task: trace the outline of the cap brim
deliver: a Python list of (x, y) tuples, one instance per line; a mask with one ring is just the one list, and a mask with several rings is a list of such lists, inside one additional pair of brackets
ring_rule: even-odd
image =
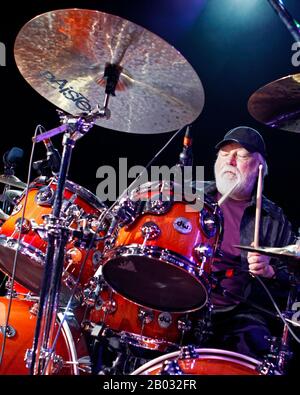
[(255, 152), (257, 151), (253, 146), (243, 143), (236, 139), (229, 139), (227, 140), (223, 140), (218, 143), (215, 147), (217, 149), (219, 149), (226, 144), (235, 143), (239, 144), (250, 152)]

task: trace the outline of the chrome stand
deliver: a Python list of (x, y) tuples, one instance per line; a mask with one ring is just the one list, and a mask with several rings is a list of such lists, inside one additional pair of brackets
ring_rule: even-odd
[(286, 26), (296, 42), (300, 42), (300, 26), (287, 10), (282, 1), (280, 0), (268, 0), (269, 3), (278, 15), (282, 21)]
[[(77, 117), (61, 115), (61, 120), (64, 126), (57, 129), (56, 134), (64, 132), (63, 143), (63, 154), (58, 179), (57, 189), (55, 195), (52, 214), (47, 216), (44, 221), (44, 226), (47, 236), (47, 248), (45, 262), (45, 267), (40, 296), (40, 303), (32, 349), (27, 351), (27, 365), (30, 369), (30, 373), (36, 375), (51, 374), (55, 369), (56, 357), (51, 351), (55, 346), (54, 342), (55, 334), (55, 326), (58, 308), (61, 280), (63, 270), (65, 247), (70, 237), (71, 231), (66, 225), (64, 220), (60, 216), (65, 185), (71, 160), (72, 151), (77, 140), (84, 136), (94, 124), (94, 120), (99, 117), (108, 117), (107, 107), (108, 101), (108, 95), (106, 95), (104, 110), (97, 110), (85, 116)], [(45, 132), (37, 137), (39, 139), (48, 138), (49, 133)], [(56, 131), (50, 131), (53, 135)]]

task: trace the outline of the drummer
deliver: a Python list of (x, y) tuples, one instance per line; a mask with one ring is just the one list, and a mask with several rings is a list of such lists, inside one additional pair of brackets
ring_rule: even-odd
[[(208, 341), (208, 346), (229, 350), (254, 357), (261, 360), (270, 348), (266, 337), (274, 334), (282, 328), (272, 316), (264, 313), (254, 307), (251, 303), (254, 303), (273, 312), (275, 311), (264, 289), (255, 276), (260, 277), (281, 307), (285, 308), (285, 301), (289, 287), (290, 276), (284, 264), (277, 259), (271, 259), (267, 256), (252, 252), (244, 252), (232, 246), (237, 245), (249, 246), (253, 243), (255, 226), (256, 194), (259, 164), (263, 164), (263, 176), (267, 176), (268, 170), (266, 160), (267, 154), (264, 140), (258, 131), (246, 126), (240, 126), (230, 130), (216, 146), (217, 152), (217, 157), (214, 168), (215, 174), (215, 182), (206, 182), (205, 193), (217, 201), (237, 185), (225, 200), (221, 206), (224, 219), (224, 232), (221, 246), (222, 258), (216, 260), (213, 265), (213, 272), (218, 284), (213, 291), (211, 301), (213, 305), (211, 321), (211, 329), (212, 335)], [(261, 211), (259, 245), (280, 247), (293, 243), (294, 238), (290, 223), (277, 205), (263, 196)], [(195, 336), (199, 335), (196, 329)]]

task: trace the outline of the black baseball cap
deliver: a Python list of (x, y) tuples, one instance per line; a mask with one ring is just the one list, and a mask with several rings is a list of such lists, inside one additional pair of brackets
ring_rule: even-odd
[(267, 155), (265, 143), (260, 133), (256, 130), (250, 127), (246, 126), (239, 126), (232, 129), (226, 133), (222, 141), (221, 141), (214, 147), (219, 150), (222, 146), (231, 142), (235, 142), (238, 143), (245, 148), (250, 152), (259, 152), (265, 159)]

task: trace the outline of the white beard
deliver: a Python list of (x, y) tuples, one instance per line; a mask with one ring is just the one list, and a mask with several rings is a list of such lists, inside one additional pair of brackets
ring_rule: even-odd
[(229, 197), (236, 200), (242, 200), (246, 199), (250, 197), (253, 189), (256, 178), (256, 176), (244, 177), (235, 169), (226, 168), (226, 170), (231, 170), (234, 174), (224, 172), (225, 169), (220, 170), (222, 171), (217, 172), (215, 167), (215, 171), (216, 187), (220, 194), (225, 195), (236, 185), (236, 186), (230, 194)]

